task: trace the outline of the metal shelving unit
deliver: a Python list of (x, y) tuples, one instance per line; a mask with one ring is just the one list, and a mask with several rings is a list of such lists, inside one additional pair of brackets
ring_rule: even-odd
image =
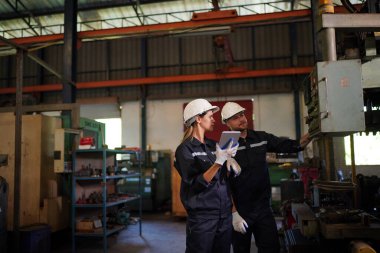
[[(139, 234), (142, 235), (142, 205), (141, 168), (141, 156), (139, 151), (120, 150), (98, 149), (91, 149), (87, 150), (78, 150), (73, 153), (73, 164), (72, 191), (72, 252), (76, 252), (76, 237), (96, 237), (103, 238), (103, 252), (107, 252), (107, 237), (122, 230), (126, 227), (122, 225), (116, 225), (111, 229), (107, 229), (107, 208), (113, 207), (133, 201), (139, 200)], [(138, 177), (139, 181), (139, 188), (137, 196), (125, 197), (122, 199), (115, 201), (107, 201), (107, 182), (112, 180), (116, 183), (117, 180), (123, 179), (132, 177)], [(76, 217), (77, 209), (99, 209), (102, 208), (102, 227), (92, 232), (80, 232), (76, 231)], [(92, 204), (82, 204), (76, 203), (77, 198), (76, 193), (76, 186), (78, 182), (85, 182), (86, 185), (95, 185), (99, 183), (102, 195), (102, 203)], [(139, 165), (138, 167), (139, 173), (119, 174), (111, 176), (107, 176), (107, 166), (115, 166), (115, 173), (119, 172), (117, 166), (116, 155), (119, 154), (135, 154)], [(75, 173), (79, 168), (78, 160), (80, 159), (86, 161), (86, 159), (98, 163), (101, 167), (101, 176), (76, 176)]]

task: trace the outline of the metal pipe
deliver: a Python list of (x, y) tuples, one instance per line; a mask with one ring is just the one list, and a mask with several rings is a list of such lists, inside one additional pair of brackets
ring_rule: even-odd
[(64, 23), (65, 27), (64, 32), (64, 41), (63, 74), (63, 90), (62, 94), (63, 98), (63, 103), (75, 103), (76, 97), (76, 89), (71, 83), (76, 83), (77, 47), (76, 49), (77, 41), (77, 0), (65, 0)]
[[(354, 135), (352, 134), (350, 134), (350, 143), (351, 161), (351, 166), (352, 178), (352, 182), (355, 186), (357, 185), (356, 170), (355, 154), (354, 141)], [(353, 190), (354, 200), (354, 207), (357, 208), (358, 208), (358, 203), (359, 203), (358, 199), (359, 195), (358, 197), (359, 190), (356, 186), (354, 192)]]
[[(37, 69), (36, 79), (39, 84), (43, 84), (44, 82), (45, 76), (44, 69), (40, 64)], [(43, 60), (44, 58), (44, 54), (45, 50), (43, 48), (38, 51), (37, 52), (37, 56), (38, 58)], [(43, 93), (36, 93), (37, 101), (38, 104), (41, 104), (43, 101)]]
[(354, 142), (354, 138), (353, 134), (350, 134), (350, 144), (351, 160), (351, 165), (352, 177), (352, 181), (355, 185), (357, 183), (356, 176), (356, 170), (355, 153)]
[(300, 96), (298, 88), (293, 91), (294, 100), (295, 118), (295, 130), (296, 138), (298, 141), (301, 137), (301, 120), (300, 103)]
[(337, 60), (336, 47), (336, 41), (335, 32), (335, 28), (327, 28), (325, 29), (326, 41), (326, 59), (329, 61), (335, 61)]
[(311, 13), (312, 17), (311, 22), (312, 20), (312, 29), (313, 45), (314, 63), (315, 63), (322, 60), (322, 55), (320, 47), (318, 41), (318, 30), (317, 26), (318, 14), (318, 10), (319, 4), (317, 0), (311, 0)]
[[(147, 136), (146, 131), (147, 127), (146, 122), (146, 109), (147, 111), (146, 104), (146, 98), (147, 94), (146, 86), (142, 85), (141, 88), (141, 102), (140, 100), (141, 106), (141, 148), (143, 157), (146, 165), (147, 159), (146, 155), (147, 143)], [(145, 78), (148, 74), (147, 61), (147, 40), (148, 39), (145, 38), (141, 39), (141, 76)]]
[[(140, 86), (141, 102), (140, 100), (141, 106), (141, 153), (144, 161), (145, 167), (147, 164), (148, 157), (147, 159), (147, 88), (144, 84)], [(143, 38), (141, 41), (141, 76), (146, 78), (148, 75), (148, 53), (147, 38)], [(141, 219), (142, 221), (142, 195), (140, 195), (139, 212), (140, 218), (139, 225), (140, 237), (142, 234), (142, 224)], [(139, 186), (141, 190), (141, 177), (140, 179)], [(141, 160), (139, 165), (141, 166)], [(141, 167), (140, 168), (140, 174), (141, 172)]]
[[(300, 139), (301, 137), (301, 125), (300, 104), (300, 97), (297, 76), (292, 76), (293, 90), (294, 102), (295, 116), (294, 121), (295, 119), (295, 129), (296, 139)], [(291, 66), (295, 68), (298, 64), (297, 35), (297, 29), (296, 24), (292, 23), (290, 24), (289, 25), (289, 30), (291, 57)]]
[[(335, 28), (327, 28), (322, 30), (324, 34), (324, 47), (325, 49), (324, 60), (331, 61), (335, 61), (337, 60), (336, 51), (336, 45)], [(330, 13), (330, 14), (335, 12), (333, 2), (333, 0), (319, 0), (319, 14), (318, 19), (322, 20), (322, 14)]]
[(330, 137), (325, 136), (324, 138), (323, 136), (324, 148), (324, 156), (325, 164), (326, 178), (329, 182), (331, 179), (331, 169), (330, 152)]

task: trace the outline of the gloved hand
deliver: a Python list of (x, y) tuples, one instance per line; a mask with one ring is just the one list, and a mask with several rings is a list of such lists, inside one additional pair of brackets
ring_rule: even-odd
[[(236, 154), (239, 146), (239, 143), (236, 143), (235, 146), (231, 146), (228, 152), (229, 152), (230, 155), (231, 153), (231, 157), (235, 157)], [(231, 142), (230, 145), (232, 144)]]
[(234, 158), (229, 158), (228, 157), (226, 166), (228, 171), (231, 172), (231, 169), (234, 173), (235, 178), (236, 176), (240, 175), (241, 171), (241, 167), (240, 166)]
[(246, 228), (248, 228), (248, 225), (245, 220), (241, 217), (237, 211), (236, 211), (232, 213), (233, 219), (233, 224), (234, 230), (243, 234), (247, 233), (246, 232)]
[(220, 144), (216, 144), (216, 149), (215, 156), (216, 154), (216, 159), (215, 163), (221, 165), (223, 165), (226, 160), (236, 155), (238, 144), (233, 147), (232, 146), (233, 142), (231, 140), (229, 144), (226, 149), (220, 149), (222, 148), (218, 145)]
[(216, 144), (216, 149), (215, 153), (216, 157), (215, 163), (221, 165), (223, 165), (226, 160), (232, 155), (228, 154), (228, 148), (224, 149), (221, 149), (219, 145), (220, 144)]

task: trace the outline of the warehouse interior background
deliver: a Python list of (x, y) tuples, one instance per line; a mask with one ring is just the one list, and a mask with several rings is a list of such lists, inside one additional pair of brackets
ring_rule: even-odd
[[(0, 2), (0, 174), (2, 187), (9, 186), (0, 196), (0, 246), (10, 252), (184, 252), (186, 213), (178, 199), (180, 178), (173, 165), (173, 153), (181, 141), (184, 132), (183, 117), (184, 105), (195, 98), (205, 98), (212, 103), (239, 102), (252, 103), (253, 115), (248, 115), (253, 122), (254, 129), (297, 140), (308, 131), (315, 139), (301, 154), (277, 154), (267, 155), (271, 178), (273, 206), (283, 240), (283, 252), (318, 252), (316, 246), (322, 251), (353, 252), (361, 247), (364, 252), (376, 252), (380, 247), (380, 158), (377, 153), (380, 148), (380, 82), (380, 0), (332, 0), (321, 1), (307, 0), (252, 1), (204, 0), (113, 0), (5, 0)], [(114, 184), (110, 189), (126, 194), (117, 206), (108, 207), (104, 197), (93, 205), (78, 201), (94, 192), (102, 195), (103, 186), (92, 188), (84, 178), (90, 162), (101, 170), (99, 180), (108, 180)], [(333, 210), (345, 210), (344, 217), (329, 227), (319, 219), (314, 203), (318, 187), (321, 191), (320, 201), (330, 199)], [(106, 160), (108, 165), (111, 156), (117, 158), (119, 167), (135, 172), (135, 177), (116, 170), (117, 179), (106, 178), (114, 176), (102, 162)], [(115, 217), (124, 217), (119, 230), (103, 226), (110, 210), (116, 212)], [(311, 129), (313, 106), (317, 106), (320, 114), (318, 129)], [(88, 144), (99, 151), (98, 158), (84, 150), (74, 151)], [(299, 198), (290, 213), (284, 212), (290, 200)], [(300, 231), (292, 242), (285, 238), (296, 230)], [(161, 238), (157, 235), (162, 230), (174, 238)], [(293, 215), (296, 223), (290, 225), (285, 222)], [(78, 226), (88, 232), (77, 236)], [(338, 88), (326, 88), (336, 80)], [(30, 192), (36, 183), (41, 190)], [(81, 138), (90, 137), (90, 143), (84, 143)], [(43, 238), (39, 245), (31, 243), (39, 238)], [(297, 208), (308, 214), (297, 215)], [(176, 241), (173, 245), (166, 245), (171, 240)], [(347, 88), (348, 92), (341, 92), (340, 88)], [(91, 232), (99, 235), (91, 239)], [(319, 94), (312, 93), (316, 86)]]

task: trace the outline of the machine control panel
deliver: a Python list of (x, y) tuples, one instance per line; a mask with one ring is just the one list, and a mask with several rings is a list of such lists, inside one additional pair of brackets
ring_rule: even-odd
[(306, 122), (309, 126), (309, 133), (313, 136), (320, 134), (341, 135), (346, 135), (353, 132), (365, 131), (362, 79), (361, 61), (357, 59), (353, 60), (347, 60), (318, 62), (310, 76), (310, 81), (305, 87), (305, 104), (307, 105), (308, 115)]

